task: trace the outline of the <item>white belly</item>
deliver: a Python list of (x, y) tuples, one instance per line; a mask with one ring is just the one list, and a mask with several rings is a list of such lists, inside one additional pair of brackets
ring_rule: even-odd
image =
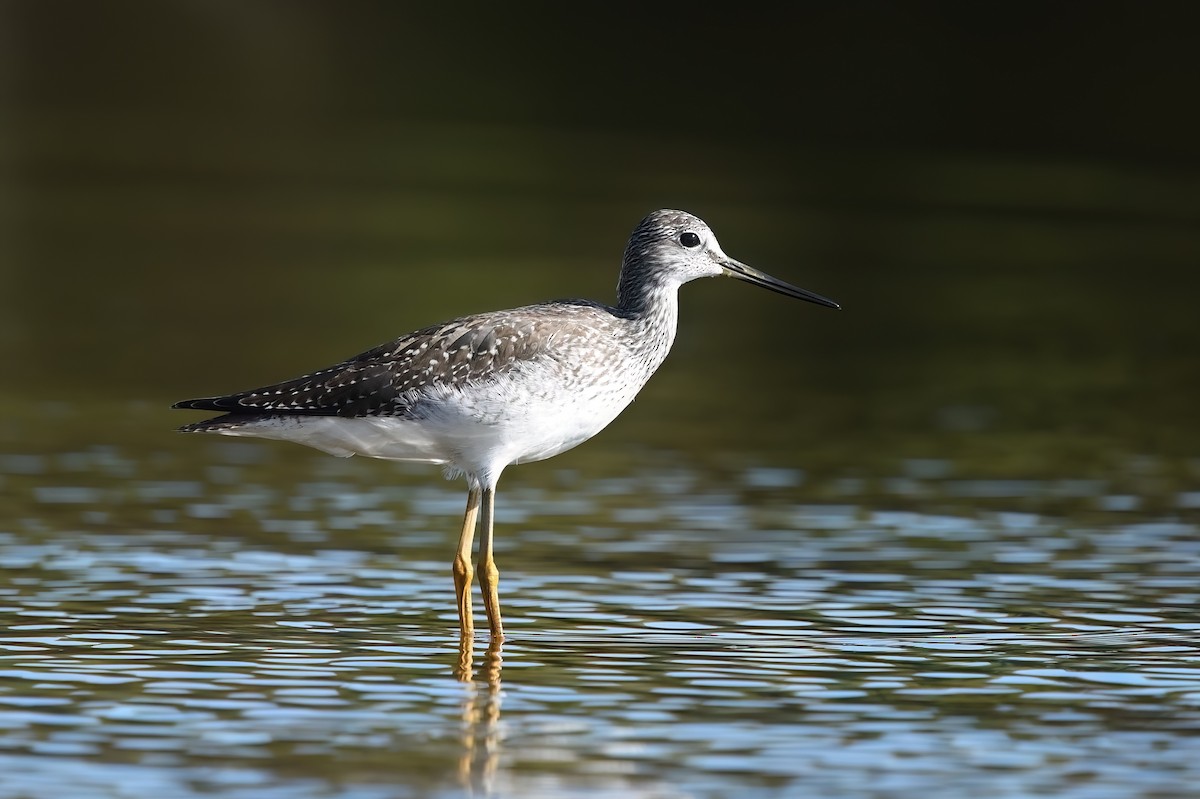
[(293, 441), (342, 457), (357, 455), (386, 459), (437, 463), (486, 481), (497, 477), (505, 465), (546, 459), (578, 445), (602, 430), (630, 403), (645, 380), (569, 384), (539, 377), (530, 370), (510, 373), (503, 378), (459, 391), (434, 389), (426, 399), (415, 406), (420, 412), (416, 418), (393, 416), (342, 417), (301, 415), (268, 417), (218, 431), (225, 434)]

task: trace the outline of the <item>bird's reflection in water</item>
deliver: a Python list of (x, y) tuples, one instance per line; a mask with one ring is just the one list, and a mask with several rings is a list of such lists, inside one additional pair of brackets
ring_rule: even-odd
[(461, 786), (472, 793), (478, 792), (485, 796), (492, 794), (501, 748), (499, 725), (502, 697), (501, 689), (502, 643), (497, 637), (491, 637), (477, 674), (474, 667), (474, 638), (468, 634), (460, 637), (458, 659), (454, 671), (455, 677), (464, 684), (465, 691), (462, 709), (462, 752), (459, 762), (459, 777)]

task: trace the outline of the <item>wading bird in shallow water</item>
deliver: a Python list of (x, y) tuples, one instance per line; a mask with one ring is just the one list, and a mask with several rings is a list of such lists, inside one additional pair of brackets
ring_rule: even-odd
[(462, 635), (473, 634), (471, 549), (477, 523), (481, 529), (478, 575), (493, 640), (504, 638), (493, 553), (493, 503), (496, 484), (506, 465), (547, 459), (581, 443), (604, 429), (634, 398), (667, 356), (676, 335), (679, 286), (700, 277), (729, 276), (789, 296), (837, 309), (836, 302), (771, 277), (725, 255), (707, 224), (687, 212), (659, 209), (638, 223), (624, 251), (615, 307), (576, 298), (459, 318), (413, 332), (342, 362), (292, 380), (230, 395), (181, 401), (174, 408), (225, 412), (220, 416), (185, 426), (180, 430), (295, 441), (344, 458), (354, 455), (443, 465), (448, 476), (465, 476), (470, 490), (453, 570)]

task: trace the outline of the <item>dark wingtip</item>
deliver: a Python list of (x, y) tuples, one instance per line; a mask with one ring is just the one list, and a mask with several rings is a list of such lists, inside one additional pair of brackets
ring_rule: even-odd
[(261, 417), (257, 416), (243, 416), (236, 414), (226, 414), (197, 422), (188, 424), (178, 427), (175, 431), (184, 433), (217, 432), (222, 430), (235, 428)]
[(212, 398), (202, 398), (190, 399), (177, 402), (171, 405), (171, 409), (201, 410), (214, 411), (227, 410), (227, 407), (221, 404), (223, 398), (216, 397)]

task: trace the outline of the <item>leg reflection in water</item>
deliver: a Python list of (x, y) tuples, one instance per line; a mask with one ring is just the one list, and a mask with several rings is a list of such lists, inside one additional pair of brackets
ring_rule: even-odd
[(464, 789), (484, 795), (492, 795), (501, 751), (501, 741), (499, 724), (502, 696), (501, 687), (502, 639), (494, 636), (490, 639), (477, 675), (474, 669), (474, 642), (472, 634), (465, 632), (460, 637), (458, 659), (453, 671), (456, 678), (463, 683), (465, 692), (462, 707), (462, 753), (459, 760), (459, 782)]

